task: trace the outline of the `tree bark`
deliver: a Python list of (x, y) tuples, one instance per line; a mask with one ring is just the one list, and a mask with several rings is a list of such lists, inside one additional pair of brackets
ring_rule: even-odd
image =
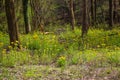
[(7, 20), (8, 28), (10, 40), (10, 45), (13, 47), (15, 47), (15, 44), (12, 44), (17, 42), (17, 47), (19, 47), (19, 42), (20, 44), (18, 33), (18, 29), (16, 21), (15, 11), (14, 4), (14, 0), (5, 0), (5, 7)]
[(82, 38), (86, 33), (87, 35), (88, 30), (89, 26), (88, 28), (88, 23), (87, 10), (87, 0), (83, 0), (83, 17), (82, 30)]
[(119, 1), (119, 6), (120, 4), (120, 0)]
[(109, 0), (109, 29), (112, 29), (113, 25), (113, 0)]
[(94, 1), (94, 5), (95, 17), (95, 23), (96, 23), (97, 11), (97, 0)]
[(3, 5), (3, 0), (0, 0), (0, 13)]
[(113, 18), (115, 24), (117, 21), (117, 0), (114, 0), (114, 7)]
[(71, 22), (72, 30), (74, 30), (75, 26), (75, 19), (73, 6), (73, 0), (70, 0), (70, 10)]
[(94, 4), (94, 0), (91, 0), (91, 22), (93, 26), (95, 22), (95, 15)]
[(23, 4), (23, 13), (24, 17), (25, 29), (27, 35), (31, 30), (28, 17), (28, 0), (22, 0)]

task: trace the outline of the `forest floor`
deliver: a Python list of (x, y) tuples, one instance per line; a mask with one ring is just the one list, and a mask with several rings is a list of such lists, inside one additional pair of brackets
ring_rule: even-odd
[(52, 65), (46, 66), (48, 65), (24, 65), (22, 66), (17, 66), (12, 68), (8, 68), (2, 67), (0, 69), (0, 80), (120, 80), (120, 67), (114, 68), (116, 67), (112, 67), (112, 70), (111, 67), (102, 67), (96, 68), (91, 66), (85, 65), (83, 66), (79, 65), (73, 65), (63, 68), (58, 68)]
[[(25, 35), (21, 35), (20, 40), (21, 38), (21, 50), (18, 49), (17, 46), (13, 48), (14, 47), (9, 46), (9, 38), (7, 34), (1, 33), (0, 34), (0, 80), (120, 80), (120, 33), (119, 29), (111, 30), (113, 31), (94, 30), (90, 30), (87, 36), (83, 39), (80, 37), (81, 31), (77, 28), (74, 33), (70, 31), (67, 31), (57, 35), (55, 34), (48, 34), (44, 35), (38, 32), (36, 32), (32, 34)], [(12, 44), (18, 44), (17, 40), (16, 42)], [(5, 47), (7, 46), (8, 48)]]

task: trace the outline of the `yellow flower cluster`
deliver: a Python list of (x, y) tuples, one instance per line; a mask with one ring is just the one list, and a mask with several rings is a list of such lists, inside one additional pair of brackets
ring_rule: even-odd
[[(11, 42), (11, 44), (10, 46), (9, 44), (8, 49), (11, 50), (15, 48), (12, 46), (13, 44), (16, 48), (19, 44), (19, 41), (14, 41), (16, 42)], [(21, 46), (20, 44), (20, 48), (23, 48), (22, 44)]]
[(100, 45), (105, 46), (107, 45), (104, 43)]
[(120, 50), (120, 47), (115, 47), (115, 50)]
[(37, 33), (36, 35), (35, 33), (33, 36), (33, 39), (37, 39), (38, 37)]
[(19, 43), (17, 40), (16, 43)]
[(66, 57), (62, 56), (58, 58), (60, 59), (58, 60), (66, 60)]
[(8, 46), (9, 49), (12, 49), (12, 46)]
[(11, 44), (14, 44), (14, 42), (11, 42)]
[(20, 42), (18, 41), (14, 41), (16, 42), (11, 42), (11, 44), (15, 44)]
[(6, 54), (6, 49), (3, 49), (2, 52), (4, 54)]
[(97, 45), (97, 48), (100, 48), (100, 45)]
[(0, 46), (3, 46), (3, 44), (4, 43), (0, 42)]
[[(19, 42), (20, 41), (14, 41), (16, 42), (11, 42), (12, 45), (17, 46), (18, 46)], [(9, 46), (7, 47), (11, 48), (11, 46)]]
[(54, 34), (53, 39), (57, 37), (55, 36)]

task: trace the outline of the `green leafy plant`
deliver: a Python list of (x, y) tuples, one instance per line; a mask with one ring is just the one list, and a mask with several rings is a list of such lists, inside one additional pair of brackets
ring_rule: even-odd
[(120, 52), (108, 52), (106, 55), (106, 57), (109, 63), (112, 65), (118, 66), (120, 63)]
[(14, 50), (12, 50), (8, 53), (7, 54), (6, 50), (5, 48), (2, 52), (2, 54), (1, 58), (2, 56), (1, 61), (1, 65), (7, 67), (13, 67), (17, 65), (25, 64), (29, 63), (30, 59), (30, 55), (29, 55), (28, 51), (22, 51), (18, 52)]
[(65, 67), (67, 62), (66, 59), (66, 57), (62, 56), (58, 58), (57, 62), (57, 66), (60, 67)]

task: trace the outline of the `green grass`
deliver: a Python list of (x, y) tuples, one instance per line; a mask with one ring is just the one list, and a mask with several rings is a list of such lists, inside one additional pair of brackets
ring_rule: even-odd
[[(89, 30), (87, 37), (81, 38), (81, 32), (78, 28), (73, 32), (68, 29), (65, 30), (59, 34), (52, 33), (48, 34), (42, 34), (39, 32), (34, 32), (33, 34), (21, 35), (20, 36), (22, 50), (10, 49), (10, 51), (8, 51), (4, 48), (8, 48), (6, 47), (9, 46), (9, 39), (8, 34), (2, 34), (4, 33), (0, 32), (0, 65), (3, 66), (10, 67), (18, 65), (29, 64), (50, 64), (55, 63), (55, 64), (60, 66), (61, 67), (66, 65), (81, 64), (87, 64), (99, 66), (107, 66), (111, 65), (114, 66), (119, 66), (120, 64), (120, 57), (119, 59), (120, 53), (120, 30), (116, 29), (114, 29), (110, 31), (106, 31), (102, 30), (94, 29)], [(65, 58), (64, 60), (60, 59), (61, 56), (64, 56)]]

